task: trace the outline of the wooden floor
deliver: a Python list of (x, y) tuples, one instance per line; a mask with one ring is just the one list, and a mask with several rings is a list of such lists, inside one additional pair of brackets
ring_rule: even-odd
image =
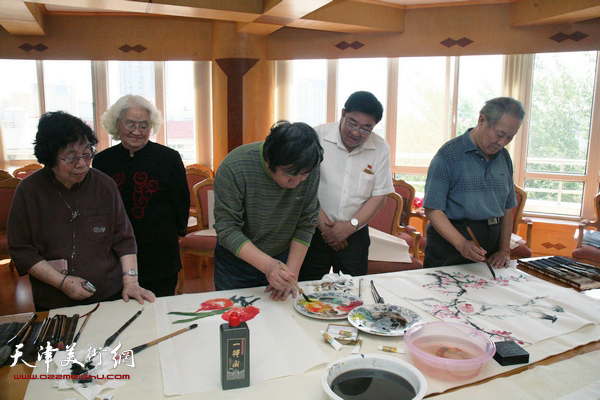
[[(28, 276), (19, 277), (16, 271), (11, 272), (9, 268), (8, 263), (0, 262), (0, 315), (4, 315), (15, 314), (34, 311), (30, 284)], [(189, 256), (183, 259), (185, 281), (184, 282), (183, 293), (193, 293), (214, 291), (213, 274), (214, 265), (211, 258), (202, 264), (198, 258)]]

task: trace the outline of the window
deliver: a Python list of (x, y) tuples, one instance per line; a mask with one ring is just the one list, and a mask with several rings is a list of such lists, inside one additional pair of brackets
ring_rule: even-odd
[(591, 172), (592, 180), (587, 177), (590, 152), (591, 126), (595, 77), (597, 65), (597, 52), (577, 52), (575, 53), (552, 53), (535, 55), (525, 174), (525, 188), (528, 194), (525, 210), (531, 212), (575, 216), (581, 216), (585, 184), (595, 185), (593, 177), (598, 177), (598, 171)]
[(113, 104), (121, 97), (128, 94), (140, 95), (152, 103), (156, 105), (154, 62), (146, 61), (108, 61), (109, 90), (109, 105)]
[(395, 166), (427, 167), (439, 147), (450, 138), (451, 128), (451, 106), (453, 94), (452, 76), (453, 64), (445, 57), (419, 57), (417, 58), (400, 58), (398, 66), (398, 100), (395, 159)]
[(40, 110), (39, 95), (36, 68), (36, 61), (22, 60), (0, 60), (0, 117), (4, 150), (3, 157), (8, 166), (14, 167), (20, 165), (10, 161), (31, 160), (35, 158), (33, 154), (33, 143), (37, 129), (38, 120), (41, 114)]
[(165, 123), (166, 145), (180, 152), (180, 154), (184, 163), (194, 163), (196, 159), (195, 116), (194, 86), (193, 71), (193, 63), (186, 61), (171, 61), (165, 63), (166, 98), (165, 109)]
[(502, 96), (502, 71), (503, 55), (493, 55), (491, 56), (464, 56), (460, 57), (459, 62), (457, 124), (456, 135), (458, 136), (477, 124), (479, 112), (487, 100), (497, 97)]
[(94, 128), (93, 96), (92, 89), (91, 61), (43, 61), (45, 106), (46, 111), (65, 111), (80, 118), (87, 123), (90, 127)]
[[(326, 83), (327, 69), (326, 60), (297, 60), (293, 62), (291, 90), (292, 101), (291, 120), (305, 122), (311, 126), (315, 126), (328, 122), (326, 121), (327, 81)], [(304, 101), (307, 99), (311, 99), (311, 101)]]
[(337, 99), (336, 117), (338, 121), (341, 117), (341, 111), (347, 98), (354, 92), (362, 90), (368, 91), (374, 94), (384, 107), (384, 112), (382, 120), (376, 126), (373, 132), (381, 136), (385, 136), (386, 129), (387, 78), (388, 74), (387, 69), (387, 59), (383, 58), (372, 58), (368, 59), (345, 59), (339, 60), (338, 72)]

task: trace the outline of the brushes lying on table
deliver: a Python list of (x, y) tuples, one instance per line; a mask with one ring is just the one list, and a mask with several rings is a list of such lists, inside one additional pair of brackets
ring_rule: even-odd
[(131, 350), (133, 354), (136, 354), (147, 348), (159, 343), (165, 340), (173, 337), (180, 334), (192, 329), (196, 328), (198, 325), (196, 324), (192, 324), (187, 327), (162, 337), (149, 342), (148, 343), (137, 346), (132, 349)]

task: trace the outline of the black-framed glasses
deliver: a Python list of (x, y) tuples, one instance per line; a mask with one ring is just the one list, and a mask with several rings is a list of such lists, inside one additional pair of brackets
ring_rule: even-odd
[(366, 136), (370, 135), (372, 131), (373, 130), (367, 130), (363, 128), (360, 128), (356, 125), (350, 122), (349, 122), (347, 118), (345, 118), (345, 122), (347, 127), (350, 131), (358, 131), (361, 135)]
[(150, 124), (148, 121), (144, 121), (137, 123), (133, 121), (128, 120), (124, 122), (121, 122), (125, 128), (129, 130), (131, 132), (133, 132), (138, 129), (143, 132), (148, 131), (150, 128)]
[(82, 156), (70, 157), (66, 158), (58, 157), (57, 155), (57, 158), (70, 165), (75, 164), (81, 159), (85, 160), (84, 161), (84, 162), (88, 162), (94, 157), (95, 153), (95, 151), (91, 151), (91, 152), (83, 154)]

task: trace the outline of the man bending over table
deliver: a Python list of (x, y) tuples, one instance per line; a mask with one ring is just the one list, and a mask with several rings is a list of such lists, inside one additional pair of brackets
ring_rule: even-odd
[(273, 300), (285, 300), (289, 294), (296, 296), (295, 283), (316, 225), (319, 208), (317, 196), (319, 177), (319, 165), (323, 159), (323, 153), (316, 132), (308, 124), (280, 121), (273, 126), (265, 141), (242, 145), (228, 154), (219, 167), (214, 182), (215, 204), (214, 210), (217, 239), (214, 262), (215, 266), (214, 278), (215, 288), (221, 290), (261, 286), (265, 285)]
[[(509, 97), (499, 97), (486, 102), (479, 115), (477, 125), (467, 130), (464, 134), (445, 143), (433, 158), (428, 171), (425, 189), (424, 207), (430, 223), (427, 229), (427, 242), (425, 250), (424, 268), (484, 261), (487, 256), (492, 267), (498, 268), (507, 266), (510, 258), (510, 240), (513, 222), (511, 209), (516, 206), (516, 201), (513, 182), (513, 167), (511, 157), (505, 148), (517, 133), (523, 121), (525, 112), (520, 102)], [(482, 249), (471, 240), (466, 227), (471, 228)]]

